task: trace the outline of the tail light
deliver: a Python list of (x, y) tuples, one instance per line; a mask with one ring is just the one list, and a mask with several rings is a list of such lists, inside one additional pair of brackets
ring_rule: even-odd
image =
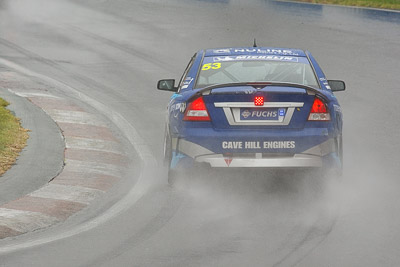
[(183, 119), (185, 121), (211, 121), (205, 104), (202, 96), (201, 96), (190, 103), (187, 108)]
[(327, 107), (326, 103), (323, 102), (320, 98), (316, 97), (315, 97), (310, 113), (308, 119), (310, 121), (330, 121), (330, 114)]

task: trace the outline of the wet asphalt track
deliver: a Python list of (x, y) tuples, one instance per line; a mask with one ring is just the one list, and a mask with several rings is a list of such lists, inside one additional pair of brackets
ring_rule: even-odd
[[(398, 203), (399, 178), (400, 120), (398, 62), (400, 58), (400, 14), (369, 10), (261, 1), (136, 1), (120, 0), (54, 1), (2, 0), (0, 4), (0, 57), (65, 83), (81, 91), (119, 113), (136, 129), (156, 160), (161, 161), (165, 108), (170, 94), (155, 91), (156, 80), (163, 78), (178, 78), (193, 52), (201, 48), (251, 45), (255, 36), (259, 45), (290, 47), (309, 49), (317, 59), (330, 79), (344, 79), (349, 90), (337, 94), (344, 112), (345, 174), (341, 183), (330, 178), (325, 181), (292, 172), (214, 172), (211, 176), (195, 177), (190, 182), (182, 181), (173, 188), (166, 185), (164, 178), (157, 173), (159, 167), (153, 165), (154, 173), (147, 172), (153, 185), (142, 192), (142, 197), (116, 216), (92, 229), (54, 242), (0, 254), (0, 265), (11, 266), (291, 266), (395, 266), (400, 264), (400, 209)], [(0, 241), (0, 249), (59, 235), (107, 210), (108, 204), (98, 203), (91, 210), (49, 230)], [(115, 202), (134, 185), (127, 179), (103, 201)]]

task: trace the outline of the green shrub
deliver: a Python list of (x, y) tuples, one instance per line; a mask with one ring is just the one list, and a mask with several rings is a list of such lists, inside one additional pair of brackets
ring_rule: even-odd
[(8, 102), (1, 98), (0, 99), (0, 176), (13, 165), (20, 151), (26, 146), (26, 142), (28, 138), (28, 131), (21, 127), (20, 120), (17, 118), (6, 108), (9, 104)]

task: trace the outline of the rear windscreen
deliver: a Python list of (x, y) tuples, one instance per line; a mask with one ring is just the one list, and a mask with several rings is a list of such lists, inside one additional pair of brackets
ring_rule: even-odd
[(276, 56), (225, 56), (221, 57), (205, 57), (201, 69), (195, 88), (202, 88), (210, 85), (230, 83), (255, 82), (281, 82), (294, 83), (319, 88), (317, 80), (311, 67), (307, 59), (302, 57)]

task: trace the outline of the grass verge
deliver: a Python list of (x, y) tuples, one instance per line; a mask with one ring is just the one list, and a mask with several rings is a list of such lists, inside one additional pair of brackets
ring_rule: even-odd
[(28, 131), (21, 126), (19, 119), (12, 115), (12, 113), (5, 108), (10, 104), (8, 102), (0, 98), (0, 175), (4, 174), (14, 163), (20, 152), (26, 145), (27, 139), (29, 138)]
[(400, 0), (296, 0), (294, 1), (303, 2), (313, 3), (324, 4), (328, 4), (345, 5), (349, 6), (368, 7), (385, 9), (400, 10)]

